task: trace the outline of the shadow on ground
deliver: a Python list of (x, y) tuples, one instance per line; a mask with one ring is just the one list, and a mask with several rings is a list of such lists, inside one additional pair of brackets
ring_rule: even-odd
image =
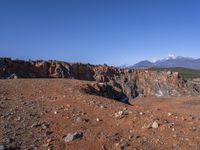
[(110, 85), (106, 84), (87, 84), (87, 87), (83, 89), (87, 94), (95, 95), (104, 97), (115, 100), (121, 102), (125, 104), (131, 105), (129, 101), (129, 99), (127, 95), (119, 90), (118, 90), (114, 88)]

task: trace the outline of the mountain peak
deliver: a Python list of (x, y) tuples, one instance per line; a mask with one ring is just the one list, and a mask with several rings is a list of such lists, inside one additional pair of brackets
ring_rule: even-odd
[(167, 60), (168, 59), (176, 59), (177, 57), (173, 54), (168, 54)]
[(176, 56), (172, 54), (169, 54), (167, 58), (158, 60), (154, 62), (151, 62), (147, 60), (142, 61), (132, 66), (132, 68), (149, 68), (154, 67), (161, 68), (165, 68), (182, 67), (194, 69), (200, 69), (200, 59), (196, 59), (189, 57)]

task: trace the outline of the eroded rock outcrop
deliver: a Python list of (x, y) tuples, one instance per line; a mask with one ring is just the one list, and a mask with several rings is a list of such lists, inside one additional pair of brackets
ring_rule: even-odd
[(15, 75), (19, 77), (17, 78), (73, 78), (83, 80), (87, 80), (92, 81), (96, 80), (93, 77), (95, 73), (93, 69), (93, 65), (77, 63), (68, 63), (60, 61), (56, 61), (52, 60), (48, 61), (44, 61), (40, 60), (36, 61), (30, 61), (16, 60), (12, 60), (9, 58), (0, 58), (0, 78), (6, 79), (8, 78), (13, 74), (17, 74)]
[[(180, 78), (177, 72), (164, 71), (158, 72), (159, 71), (137, 70), (121, 70), (113, 78), (108, 78), (109, 82), (103, 82), (94, 84), (90, 84), (86, 90), (86, 92), (95, 94), (110, 98), (111, 98), (122, 101), (122, 102), (127, 103), (128, 99), (131, 98), (151, 96), (171, 96), (192, 95), (199, 95), (200, 91), (200, 86), (197, 84), (186, 81)], [(108, 90), (108, 87), (112, 87), (112, 96), (110, 96), (111, 90)]]
[(101, 95), (102, 96), (115, 99), (120, 101), (127, 102), (128, 98), (133, 98), (152, 95), (157, 96), (169, 96), (192, 95), (199, 95), (200, 91), (200, 85), (186, 81), (180, 78), (177, 72), (165, 71), (136, 70), (121, 69), (104, 65), (96, 65), (76, 63), (68, 63), (60, 61), (52, 61), (54, 60), (46, 61), (32, 61), (12, 60), (9, 58), (0, 58), (0, 78), (6, 79), (13, 78), (67, 78), (84, 80), (91, 81), (96, 81), (96, 83), (89, 84), (85, 91), (91, 94)]

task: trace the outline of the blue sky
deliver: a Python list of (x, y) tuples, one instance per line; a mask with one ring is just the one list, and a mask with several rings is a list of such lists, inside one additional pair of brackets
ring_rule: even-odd
[(0, 57), (7, 56), (14, 58), (25, 59), (55, 59), (73, 62), (79, 62), (99, 64), (120, 65), (127, 64), (131, 65), (141, 60), (146, 59), (152, 60), (165, 57), (169, 54), (174, 54), (177, 56), (184, 56), (200, 58), (200, 0), (0, 0)]

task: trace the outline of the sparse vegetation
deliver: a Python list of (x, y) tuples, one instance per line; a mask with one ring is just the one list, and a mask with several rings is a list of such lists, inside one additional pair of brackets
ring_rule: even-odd
[(178, 67), (176, 68), (150, 68), (150, 70), (158, 70), (159, 71), (168, 70), (176, 72), (178, 72), (181, 77), (185, 79), (189, 79), (200, 78), (200, 70), (197, 70), (185, 68)]

